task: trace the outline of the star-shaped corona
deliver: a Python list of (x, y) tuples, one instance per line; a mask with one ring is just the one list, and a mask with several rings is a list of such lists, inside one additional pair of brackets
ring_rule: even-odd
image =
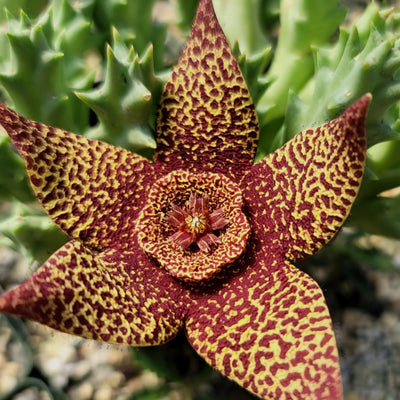
[(224, 208), (222, 207), (217, 209), (210, 214), (209, 211), (209, 203), (207, 197), (201, 197), (191, 194), (189, 198), (189, 209), (187, 211), (172, 203), (172, 209), (167, 218), (168, 222), (179, 230), (172, 235), (171, 239), (180, 245), (184, 251), (188, 247), (195, 242), (201, 250), (210, 253), (212, 244), (220, 244), (221, 242), (216, 235), (211, 232), (221, 229), (226, 226), (228, 222), (224, 217)]
[(365, 119), (370, 97), (366, 95), (354, 103), (338, 118), (318, 127), (305, 129), (282, 147), (259, 162), (254, 163), (259, 131), (256, 113), (246, 84), (214, 13), (211, 0), (201, 0), (187, 45), (164, 88), (156, 122), (157, 147), (153, 162), (123, 149), (26, 119), (5, 106), (0, 106), (0, 121), (23, 159), (36, 197), (48, 214), (72, 238), (25, 282), (0, 296), (0, 311), (28, 318), (64, 332), (102, 341), (136, 346), (157, 345), (167, 342), (184, 329), (192, 346), (209, 364), (260, 398), (277, 400), (292, 399), (337, 400), (342, 398), (338, 354), (330, 317), (321, 289), (313, 279), (291, 264), (316, 252), (333, 237), (345, 220), (356, 197), (363, 173), (366, 146)]

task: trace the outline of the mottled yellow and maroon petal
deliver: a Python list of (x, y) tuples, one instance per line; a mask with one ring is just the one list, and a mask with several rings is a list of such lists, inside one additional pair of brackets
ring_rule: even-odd
[(13, 314), (31, 319), (61, 331), (91, 339), (114, 343), (133, 345), (154, 345), (163, 343), (175, 336), (181, 328), (187, 301), (184, 290), (167, 274), (163, 273), (161, 269), (151, 264), (147, 258), (133, 244), (131, 251), (122, 253), (118, 250), (111, 250), (96, 255), (90, 252), (78, 241), (71, 241), (58, 250), (37, 272), (16, 288), (0, 296), (0, 312)]
[(232, 179), (239, 177), (253, 164), (258, 138), (258, 123), (254, 106), (243, 77), (215, 15), (211, 0), (201, 0), (190, 37), (179, 61), (164, 88), (157, 121), (157, 149), (155, 153), (155, 159), (167, 172), (178, 169), (186, 169), (193, 172), (210, 171), (223, 173)]
[(363, 174), (366, 147), (365, 130), (365, 117), (371, 96), (366, 95), (352, 105), (338, 118), (319, 127), (302, 131), (285, 145), (255, 165), (242, 181), (244, 197), (247, 201), (253, 229), (271, 251), (281, 254), (294, 261), (316, 252), (333, 237), (345, 220), (356, 197)]
[(143, 158), (120, 148), (98, 141), (89, 139), (26, 119), (3, 105), (0, 105), (0, 123), (6, 129), (18, 151), (25, 161), (27, 172), (36, 196), (46, 211), (63, 230), (73, 238), (79, 239), (92, 248), (102, 249), (124, 242), (128, 247), (133, 231), (133, 222), (145, 199), (148, 186), (155, 177), (153, 165)]
[(251, 268), (227, 282), (214, 294), (199, 294), (193, 300), (186, 325), (188, 339), (194, 348), (205, 360), (222, 373), (259, 397), (270, 400), (304, 399), (311, 400), (342, 400), (342, 392), (337, 350), (330, 317), (321, 289), (310, 277), (286, 262), (275, 258), (267, 253), (261, 252), (256, 262), (257, 268)]

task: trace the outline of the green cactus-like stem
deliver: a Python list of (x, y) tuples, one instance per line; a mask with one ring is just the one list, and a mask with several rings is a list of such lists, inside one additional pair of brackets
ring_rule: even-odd
[(282, 0), (280, 9), (281, 21), (281, 26), (278, 44), (272, 64), (267, 75), (275, 80), (260, 100), (259, 107), (265, 113), (262, 123), (264, 125), (271, 121), (284, 115), (286, 108), (288, 90), (298, 91), (305, 85), (312, 75), (313, 71), (313, 63), (312, 48), (327, 43), (345, 16), (345, 9), (335, 0), (331, 0), (322, 2), (317, 0), (303, 0), (295, 2), (288, 0)]
[(35, 261), (42, 262), (46, 260), (50, 254), (67, 241), (67, 236), (42, 212), (36, 209), (21, 203), (13, 202), (8, 213), (0, 219), (0, 231), (3, 235), (0, 239), (0, 245), (5, 245), (24, 255), (31, 265)]
[[(155, 143), (149, 121), (156, 118), (153, 112), (155, 108), (152, 91), (144, 85), (143, 81), (147, 80), (156, 94), (157, 85), (161, 86), (161, 80), (150, 74), (142, 75), (142, 65), (137, 54), (132, 47), (126, 48), (119, 33), (114, 28), (113, 35), (113, 47), (107, 47), (107, 69), (105, 79), (98, 88), (85, 92), (76, 92), (77, 96), (95, 112), (99, 120), (99, 125), (87, 133), (89, 136), (117, 144), (121, 147), (138, 150), (149, 148), (155, 148)], [(150, 58), (152, 53), (150, 49), (146, 56)], [(152, 63), (146, 63), (147, 69)]]
[(260, 18), (261, 0), (250, 0), (246, 1), (240, 0), (214, 0), (213, 4), (220, 23), (226, 35), (233, 41), (237, 41), (242, 51), (247, 55), (253, 54), (263, 50), (266, 46), (266, 39), (263, 32)]
[(34, 197), (29, 185), (25, 170), (24, 164), (22, 160), (12, 149), (9, 144), (10, 141), (8, 136), (4, 133), (0, 133), (0, 172), (1, 170), (0, 179), (0, 201), (9, 200), (15, 198), (22, 202), (29, 202), (34, 200)]
[[(395, 138), (399, 135), (386, 123), (382, 123), (382, 117), (390, 106), (400, 100), (400, 86), (396, 74), (400, 67), (400, 58), (398, 54), (400, 40), (392, 30), (398, 17), (393, 13), (385, 10), (372, 12), (369, 7), (362, 18), (360, 34), (356, 25), (349, 30), (342, 29), (336, 45), (321, 47), (315, 50), (315, 76), (305, 91), (300, 93), (300, 98), (294, 94), (290, 98), (287, 116), (285, 122), (285, 140), (291, 137), (305, 124), (317, 124), (332, 117), (358, 96), (368, 91), (372, 93), (374, 99), (369, 110), (367, 124), (368, 145)], [(369, 23), (368, 35), (364, 32), (367, 16)]]
[(368, 233), (391, 237), (400, 239), (400, 196), (398, 195), (394, 197), (386, 197), (380, 196), (371, 198), (367, 201), (360, 202), (354, 210), (353, 208), (351, 220), (352, 225)]
[[(10, 47), (10, 59), (2, 59), (1, 67), (0, 82), (6, 90), (15, 107), (27, 116), (71, 130), (78, 130), (82, 128), (88, 119), (88, 109), (74, 95), (71, 88), (76, 81), (77, 65), (74, 69), (66, 54), (58, 50), (51, 42), (53, 38), (49, 33), (53, 28), (52, 21), (53, 10), (49, 8), (38, 21), (33, 22), (22, 12), (19, 20), (8, 14), (8, 29), (7, 36)], [(86, 79), (81, 79), (82, 88), (92, 85), (93, 75), (88, 74)], [(82, 38), (81, 32), (75, 39), (80, 43)]]

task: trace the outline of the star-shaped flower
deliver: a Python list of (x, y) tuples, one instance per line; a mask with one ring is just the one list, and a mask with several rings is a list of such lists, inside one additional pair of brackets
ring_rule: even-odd
[(338, 355), (330, 317), (321, 289), (309, 276), (294, 267), (291, 263), (314, 253), (332, 238), (344, 221), (356, 196), (362, 176), (365, 157), (365, 115), (371, 96), (365, 96), (348, 108), (342, 116), (317, 128), (306, 129), (281, 148), (253, 165), (258, 137), (258, 124), (255, 110), (243, 77), (213, 11), (211, 0), (201, 0), (188, 44), (164, 89), (157, 121), (157, 148), (152, 162), (120, 148), (31, 121), (2, 106), (0, 120), (24, 160), (36, 196), (49, 215), (71, 237), (71, 241), (58, 250), (39, 270), (19, 286), (0, 297), (0, 310), (35, 320), (59, 330), (87, 338), (137, 346), (161, 344), (173, 338), (184, 327), (190, 344), (211, 365), (253, 393), (265, 399), (338, 399), (342, 398)]

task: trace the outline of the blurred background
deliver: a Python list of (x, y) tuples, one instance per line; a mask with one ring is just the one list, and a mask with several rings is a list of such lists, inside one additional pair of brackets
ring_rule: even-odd
[[(323, 288), (333, 320), (339, 349), (346, 400), (400, 400), (400, 71), (400, 2), (337, 0), (214, 0), (215, 9), (244, 74), (257, 109), (261, 129), (258, 159), (278, 148), (304, 127), (317, 125), (337, 116), (346, 106), (366, 92), (374, 94), (367, 121), (368, 155), (366, 172), (358, 199), (346, 224), (334, 240), (319, 253), (297, 265), (315, 279)], [(154, 147), (154, 118), (162, 87), (185, 44), (198, 0), (131, 1), (115, 0), (0, 0), (0, 100), (28, 118), (119, 145), (150, 158)], [(138, 349), (104, 344), (59, 333), (32, 322), (0, 314), (0, 400), (72, 399), (81, 400), (245, 400), (256, 398), (210, 368), (190, 347), (183, 333), (168, 344), (154, 348)], [(29, 276), (67, 239), (39, 208), (27, 182), (23, 165), (4, 133), (0, 131), (0, 285), (3, 290), (13, 287)]]

